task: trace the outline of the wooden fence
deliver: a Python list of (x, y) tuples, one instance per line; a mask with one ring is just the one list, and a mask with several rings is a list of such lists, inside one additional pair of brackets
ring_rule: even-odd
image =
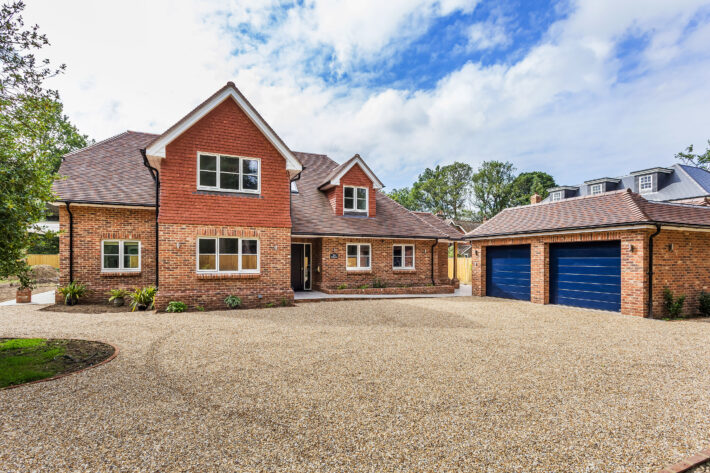
[[(471, 284), (472, 279), (471, 258), (457, 257), (457, 276), (461, 284)], [(448, 269), (449, 278), (453, 278), (453, 272), (454, 258), (450, 256), (449, 260)]]
[(27, 255), (27, 262), (30, 266), (39, 265), (49, 265), (59, 269), (59, 255), (54, 255)]

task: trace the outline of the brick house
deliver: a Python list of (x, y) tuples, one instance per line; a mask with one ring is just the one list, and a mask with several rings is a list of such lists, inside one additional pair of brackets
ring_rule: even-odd
[(325, 155), (292, 152), (233, 84), (229, 83), (160, 135), (128, 131), (65, 156), (59, 172), (63, 177), (55, 182), (60, 224), (60, 282), (80, 281), (90, 288), (89, 301), (104, 302), (110, 289), (157, 285), (156, 308), (163, 309), (171, 299), (209, 308), (223, 308), (226, 295), (239, 295), (247, 307), (293, 301), (295, 291), (317, 289), (326, 292), (453, 292), (452, 281), (447, 278), (448, 246), (463, 235), (437, 217), (408, 211), (382, 193), (383, 184), (358, 154), (340, 166)]
[(706, 206), (650, 201), (628, 189), (580, 197), (573, 197), (551, 202), (540, 202), (539, 196), (534, 195), (532, 205), (506, 209), (465, 236), (472, 244), (473, 295), (485, 295), (525, 300), (543, 304), (559, 304), (617, 311), (629, 315), (659, 317), (664, 315), (663, 292), (666, 287), (678, 295), (686, 295), (685, 312), (692, 314), (697, 313), (700, 291), (710, 291), (710, 208)]

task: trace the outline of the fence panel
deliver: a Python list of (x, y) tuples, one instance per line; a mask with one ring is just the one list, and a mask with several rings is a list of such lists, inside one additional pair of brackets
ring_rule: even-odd
[[(472, 280), (471, 263), (471, 258), (459, 257), (457, 259), (457, 276), (461, 284), (471, 284)], [(450, 256), (448, 266), (449, 274), (449, 278), (453, 278), (453, 271), (454, 259)]]
[(49, 265), (59, 269), (59, 255), (27, 255), (27, 262), (30, 266), (39, 265)]

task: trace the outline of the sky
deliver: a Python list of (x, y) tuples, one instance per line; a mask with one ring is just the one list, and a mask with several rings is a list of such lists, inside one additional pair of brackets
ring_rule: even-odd
[(704, 151), (710, 133), (710, 0), (323, 0), (258, 0), (224, 1), (124, 0), (120, 2), (30, 0), (24, 15), (26, 24), (38, 24), (52, 44), (44, 53), (57, 64), (66, 63), (67, 71), (47, 84), (59, 90), (68, 116), (85, 133), (97, 141), (128, 130), (161, 133), (229, 80), (238, 87), (292, 150), (327, 154), (340, 163), (359, 152), (389, 189), (410, 185), (425, 168), (463, 160), (475, 167), (488, 160), (512, 161), (518, 172), (538, 170), (551, 173), (561, 185), (675, 163), (674, 154), (691, 144)]

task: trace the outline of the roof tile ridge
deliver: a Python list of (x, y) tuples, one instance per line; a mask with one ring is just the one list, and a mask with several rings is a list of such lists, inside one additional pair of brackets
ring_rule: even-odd
[(118, 134), (79, 149), (66, 154), (62, 157), (67, 157), (75, 154), (95, 147), (100, 145), (105, 144), (111, 141), (133, 132), (129, 130), (124, 131)]
[(641, 195), (634, 193), (629, 189), (627, 189), (622, 197), (625, 202), (629, 205), (630, 209), (641, 217), (644, 221), (653, 221), (648, 215), (645, 210), (644, 206), (650, 202), (641, 196)]

